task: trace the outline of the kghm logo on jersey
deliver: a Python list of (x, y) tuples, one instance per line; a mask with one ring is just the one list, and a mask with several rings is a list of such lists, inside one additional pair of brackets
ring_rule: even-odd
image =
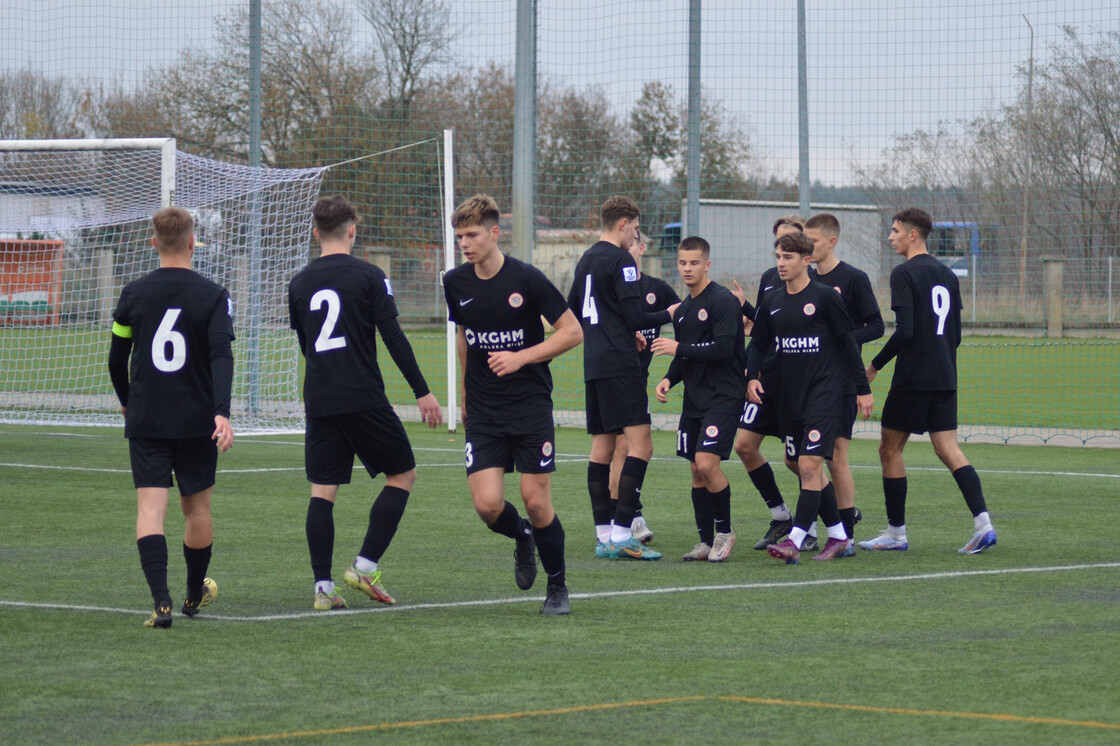
[(520, 293), (514, 292), (509, 296), (508, 301), (509, 305), (513, 308), (519, 308), (523, 305), (524, 301), (523, 297)]
[(524, 346), (525, 340), (525, 329), (511, 330), (477, 331), (466, 327), (464, 331), (464, 336), (469, 347), (478, 347), (485, 350), (499, 350), (518, 349)]
[(546, 441), (541, 448), (541, 452), (543, 456), (547, 458), (552, 455), (553, 451), (553, 446), (551, 442)]
[(816, 309), (815, 305), (811, 303), (807, 303), (803, 308), (804, 315), (810, 316), (814, 314)]
[(820, 349), (820, 342), (819, 337), (776, 337), (774, 343), (779, 351), (792, 351), (796, 352), (803, 351), (818, 352)]
[(652, 306), (656, 301), (656, 294), (652, 292), (648, 292), (645, 298), (647, 304)]
[(706, 321), (709, 315), (706, 309), (702, 308), (698, 311), (697, 317), (701, 321)]
[(807, 435), (808, 441), (815, 443), (821, 439), (821, 435), (820, 431), (816, 429), (811, 429)]
[(705, 430), (706, 436), (710, 438), (716, 438), (719, 434), (719, 428), (714, 425), (709, 425)]

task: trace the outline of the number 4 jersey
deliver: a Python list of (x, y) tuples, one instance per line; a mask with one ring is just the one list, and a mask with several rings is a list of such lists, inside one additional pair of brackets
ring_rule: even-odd
[(226, 360), (221, 378), (231, 375), (231, 342), (234, 337), (232, 323), (233, 306), (228, 293), (224, 288), (187, 268), (160, 268), (126, 285), (123, 289), (114, 312), (113, 335), (131, 339), (125, 437), (170, 439), (208, 437), (213, 433), (215, 414), (229, 416), (230, 380), (215, 380), (213, 360)]
[(306, 415), (316, 417), (353, 412), (389, 406), (377, 360), (376, 335), (378, 322), (398, 315), (389, 280), (380, 268), (347, 254), (330, 254), (313, 260), (289, 282), (289, 310), (291, 327), (296, 330), (306, 362), (304, 397)]

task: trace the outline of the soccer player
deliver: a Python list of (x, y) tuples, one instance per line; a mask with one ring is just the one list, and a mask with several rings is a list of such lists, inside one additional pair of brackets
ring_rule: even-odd
[[(879, 338), (885, 333), (883, 319), (869, 279), (865, 273), (838, 258), (835, 251), (840, 233), (840, 221), (831, 213), (821, 213), (811, 217), (805, 224), (805, 233), (813, 243), (812, 261), (816, 266), (816, 280), (831, 287), (838, 293), (853, 323), (852, 335), (861, 349), (863, 344)], [(829, 474), (834, 485), (838, 507), (849, 541), (841, 556), (855, 556), (855, 549), (852, 543), (854, 527), (861, 517), (855, 506), (855, 487), (848, 459), (848, 454), (857, 413), (855, 380), (849, 379), (845, 385), (841, 427), (834, 444), (833, 457), (828, 463)]]
[(399, 325), (390, 281), (380, 268), (352, 256), (359, 215), (345, 198), (337, 195), (319, 199), (313, 207), (313, 232), (321, 247), (321, 254), (290, 280), (288, 291), (290, 320), (306, 362), (303, 392), (306, 418), (305, 468), (311, 491), (305, 526), (314, 579), (314, 609), (324, 611), (347, 606), (331, 579), (335, 531), (333, 509), (340, 484), (349, 484), (356, 454), (372, 478), (384, 472), (387, 482), (371, 507), (366, 535), (354, 563), (344, 573), (344, 582), (376, 601), (392, 605), (394, 598), (384, 589), (378, 564), (395, 534), (416, 478), (414, 457), (404, 427), (388, 401), (376, 355), (376, 335), (379, 331), (387, 350), (415, 394), (422, 421), (434, 428), (442, 421), (442, 411), (417, 364), (410, 344)]
[[(601, 239), (584, 253), (576, 267), (568, 304), (581, 322), (584, 341), (584, 374), (588, 432), (593, 436), (587, 477), (597, 538), (596, 556), (602, 558), (648, 560), (659, 560), (662, 554), (642, 545), (632, 534), (632, 522), (652, 448), (646, 379), (639, 356), (640, 330), (669, 323), (674, 307), (650, 314), (641, 310), (637, 268), (628, 248), (638, 239), (640, 212), (636, 203), (624, 196), (612, 196), (600, 207)], [(618, 498), (612, 523), (609, 474), (617, 433), (625, 434), (628, 452), (619, 477)]]
[(218, 452), (231, 448), (234, 434), (229, 421), (233, 368), (232, 302), (227, 290), (190, 269), (194, 245), (192, 216), (182, 208), (166, 207), (152, 217), (153, 244), (159, 255), (159, 268), (124, 286), (113, 315), (112, 338), (108, 361), (110, 377), (124, 414), (137, 504), (136, 536), (141, 565), (155, 605), (146, 627), (171, 628), (172, 602), (167, 583), (168, 550), (163, 524), (173, 475), (178, 481), (181, 508), (185, 518), (183, 552), (187, 569), (187, 591), (181, 612), (191, 618), (217, 597), (217, 585), (206, 575), (212, 553), (213, 531), (211, 504)]
[(675, 339), (659, 338), (652, 343), (654, 354), (674, 356), (668, 371), (656, 388), (657, 400), (664, 403), (672, 386), (683, 380), (685, 389), (677, 436), (677, 455), (689, 459), (691, 468), (691, 496), (700, 542), (682, 558), (686, 561), (722, 562), (727, 559), (735, 542), (735, 535), (731, 525), (730, 485), (719, 463), (730, 455), (743, 402), (745, 389), (745, 352), (741, 305), (730, 290), (710, 280), (710, 245), (704, 238), (693, 236), (684, 239), (678, 247), (678, 271), (690, 294), (674, 312)]
[[(630, 251), (639, 270), (638, 286), (643, 310), (650, 313), (666, 309), (673, 304), (680, 302), (680, 298), (672, 287), (662, 279), (640, 272), (641, 258), (647, 249), (645, 243), (638, 240), (631, 245)], [(615, 445), (610, 474), (611, 515), (612, 521), (618, 497), (618, 482), (627, 453), (627, 443), (624, 433), (615, 436)], [(654, 535), (649, 527), (642, 512), (643, 507), (639, 497), (631, 527), (632, 535), (643, 544), (651, 543)], [(655, 326), (640, 330), (646, 346), (638, 352), (648, 384), (648, 373), (653, 354), (650, 344), (661, 335), (661, 327)]]
[(896, 329), (865, 371), (868, 379), (872, 381), (880, 370), (897, 356), (890, 389), (882, 412), (880, 452), (888, 528), (875, 539), (858, 542), (861, 548), (872, 550), (908, 550), (905, 523), (907, 481), (903, 451), (911, 433), (928, 433), (936, 455), (949, 468), (974, 518), (974, 532), (968, 542), (957, 551), (962, 554), (979, 554), (996, 545), (997, 536), (990, 519), (977, 472), (962, 453), (957, 442), (957, 383), (956, 352), (961, 340), (961, 299), (957, 277), (944, 265), (928, 253), (926, 240), (932, 228), (932, 217), (920, 208), (906, 208), (894, 215), (889, 240), (896, 253), (906, 260), (890, 272), (891, 306), (895, 313)]
[[(444, 289), (450, 320), (457, 324), (457, 351), (463, 375), (466, 470), (475, 512), (492, 531), (515, 540), (515, 583), (524, 591), (532, 587), (537, 573), (534, 543), (547, 576), (546, 598), (539, 612), (550, 616), (570, 613), (564, 555), (565, 534), (551, 501), (551, 473), (555, 471), (555, 446), (549, 361), (582, 342), (582, 329), (563, 296), (538, 269), (499, 251), (499, 209), (493, 198), (479, 193), (457, 206), (451, 222), (466, 262), (445, 274)], [(529, 519), (521, 518), (516, 507), (504, 498), (504, 475), (515, 467), (521, 472), (520, 491)], [(556, 328), (552, 335), (546, 338), (541, 316)]]
[[(771, 520), (765, 535), (754, 544), (754, 549), (762, 550), (788, 534), (793, 525), (793, 517), (783, 498), (771, 466), (760, 450), (763, 439), (767, 436), (778, 436), (778, 424), (773, 408), (773, 398), (778, 381), (768, 373), (771, 367), (768, 363), (761, 372), (764, 393), (759, 403), (745, 401), (734, 444), (734, 450), (741, 460), (753, 484), (764, 500), (771, 514)], [(765, 295), (783, 284), (776, 267), (770, 267), (761, 276), (755, 304), (751, 306), (742, 289), (736, 281), (733, 291), (740, 300), (745, 317), (753, 318)], [(796, 214), (776, 218), (771, 230), (776, 239), (786, 235), (803, 231), (806, 219)], [(804, 548), (810, 552), (817, 546), (815, 533), (805, 539)]]
[(757, 405), (765, 386), (755, 377), (768, 350), (774, 349), (774, 377), (778, 382), (773, 404), (785, 446), (787, 465), (798, 470), (802, 485), (789, 538), (766, 547), (770, 555), (791, 564), (797, 563), (810, 525), (820, 515), (830, 537), (815, 560), (832, 560), (847, 547), (848, 539), (837, 508), (834, 489), (824, 473), (823, 462), (831, 457), (839, 429), (846, 378), (857, 380), (857, 407), (866, 420), (874, 403), (851, 330), (851, 322), (838, 294), (832, 288), (810, 279), (808, 272), (814, 244), (801, 232), (784, 235), (776, 241), (776, 267), (783, 285), (765, 296), (757, 310), (748, 357), (748, 398)]

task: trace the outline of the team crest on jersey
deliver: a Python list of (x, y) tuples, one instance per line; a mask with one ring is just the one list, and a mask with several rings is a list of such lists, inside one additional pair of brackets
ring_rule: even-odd
[(815, 443), (819, 441), (821, 437), (820, 430), (814, 429), (809, 431), (807, 437), (809, 441)]
[(623, 267), (623, 278), (625, 282), (636, 282), (638, 278), (638, 275), (636, 267)]
[(706, 309), (702, 308), (698, 311), (697, 317), (701, 321), (706, 321), (709, 315)]
[(646, 294), (646, 303), (652, 306), (656, 301), (656, 294), (652, 292)]
[(393, 296), (393, 291), (392, 286), (390, 280), (386, 277), (384, 281), (387, 295)]
[(714, 425), (709, 425), (705, 430), (706, 436), (710, 438), (716, 438), (719, 434), (719, 428)]
[(541, 452), (543, 456), (547, 458), (551, 456), (553, 452), (553, 446), (551, 442), (546, 441), (541, 448)]
[(522, 306), (524, 301), (523, 297), (520, 293), (514, 292), (509, 296), (508, 301), (509, 305), (513, 308), (518, 308)]
[(807, 303), (803, 308), (804, 315), (811, 316), (815, 313), (816, 309), (815, 305), (811, 303)]

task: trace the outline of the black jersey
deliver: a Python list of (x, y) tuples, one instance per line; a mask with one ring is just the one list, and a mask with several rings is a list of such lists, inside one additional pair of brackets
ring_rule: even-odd
[(377, 360), (376, 327), (378, 322), (398, 315), (389, 279), (379, 267), (347, 254), (331, 254), (314, 259), (290, 281), (288, 289), (290, 324), (296, 331), (306, 364), (303, 394), (306, 414), (315, 417), (361, 411), (389, 405)]
[(892, 309), (897, 313), (900, 308), (910, 309), (913, 321), (913, 335), (899, 348), (891, 385), (891, 390), (928, 391), (948, 391), (957, 389), (956, 352), (961, 340), (961, 312), (963, 307), (957, 276), (940, 261), (927, 254), (919, 254), (893, 269), (890, 278)]
[(498, 422), (525, 415), (541, 415), (550, 418), (552, 382), (548, 361), (526, 365), (514, 373), (499, 378), (488, 366), (489, 352), (516, 351), (539, 344), (545, 337), (541, 316), (554, 324), (568, 309), (565, 299), (539, 269), (507, 255), (497, 274), (488, 279), (479, 278), (472, 264), (464, 263), (444, 275), (444, 290), (450, 320), (462, 329), (467, 345), (466, 364), (464, 374), (465, 401), (468, 418)]
[[(816, 280), (833, 288), (840, 296), (853, 324), (853, 336), (858, 345), (880, 338), (884, 331), (882, 316), (869, 279), (866, 273), (841, 260), (828, 274), (821, 274), (818, 270)], [(850, 380), (846, 387), (846, 394), (852, 395), (855, 391), (855, 382)]]
[[(786, 287), (775, 265), (764, 271), (760, 279), (752, 319), (757, 317), (758, 310), (766, 294), (776, 289)], [(768, 391), (776, 387), (778, 380), (770, 374), (776, 361), (772, 349), (766, 356), (762, 366), (761, 375), (764, 388)], [(808, 272), (811, 279), (816, 278), (816, 272), (813, 267), (809, 267)], [(753, 333), (750, 344), (755, 344)]]
[[(765, 295), (757, 312), (752, 334), (752, 344), (758, 343), (760, 351), (773, 349), (774, 367), (771, 376), (777, 383), (777, 393), (774, 400), (778, 418), (784, 422), (824, 416), (841, 416), (845, 379), (862, 377), (861, 393), (868, 393), (869, 389), (851, 332), (851, 323), (838, 294), (830, 287), (812, 280), (801, 292), (791, 295), (784, 284)], [(751, 365), (755, 364), (756, 356), (752, 354)]]
[[(231, 342), (234, 338), (232, 322), (233, 306), (228, 293), (224, 288), (187, 268), (161, 268), (125, 285), (113, 314), (115, 335), (133, 339), (130, 355), (125, 434), (129, 438), (184, 439), (210, 436), (214, 432), (214, 415), (229, 416), (229, 381), (214, 381), (212, 361), (218, 358), (232, 359)], [(224, 401), (216, 401), (217, 390), (225, 390)]]
[(680, 344), (672, 365), (679, 365), (680, 379), (684, 385), (682, 415), (697, 416), (712, 410), (739, 411), (742, 407), (746, 388), (744, 335), (739, 300), (724, 286), (711, 281), (697, 297), (687, 296), (675, 312), (673, 320), (676, 341)]
[(580, 259), (575, 270), (573, 284), (567, 300), (569, 306), (581, 323), (583, 334), (585, 380), (627, 376), (640, 376), (645, 374), (638, 354), (634, 332), (625, 321), (621, 304), (624, 299), (639, 296), (639, 276), (635, 261), (628, 251), (606, 241), (599, 241), (588, 249)]
[[(670, 305), (681, 301), (675, 290), (662, 279), (645, 274), (639, 277), (638, 283), (643, 310), (649, 312), (666, 310)], [(639, 355), (643, 370), (648, 372), (653, 353), (649, 346), (656, 339), (660, 336), (661, 326), (651, 326), (640, 330), (647, 342), (647, 347)]]

